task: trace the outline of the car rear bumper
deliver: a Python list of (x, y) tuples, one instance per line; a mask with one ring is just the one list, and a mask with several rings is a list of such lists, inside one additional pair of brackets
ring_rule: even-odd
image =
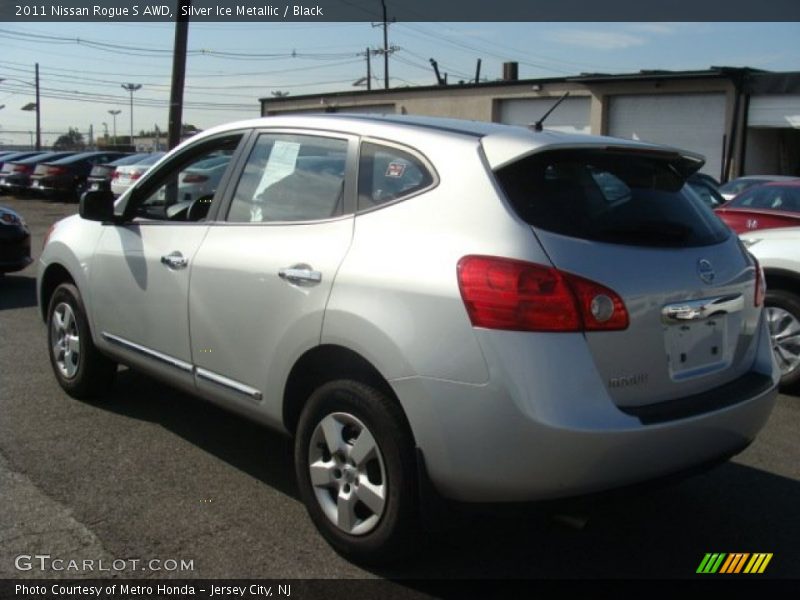
[(74, 185), (71, 179), (65, 179), (46, 177), (41, 178), (33, 178), (30, 187), (29, 186), (30, 191), (44, 195), (52, 195), (72, 192), (74, 189)]
[(29, 178), (16, 176), (8, 176), (6, 177), (0, 177), (0, 190), (7, 193), (17, 193), (27, 191), (30, 184)]
[[(533, 388), (523, 389), (495, 368), (489, 384), (475, 385), (418, 377), (399, 379), (391, 382), (407, 414), (430, 479), (437, 491), (447, 498), (467, 502), (518, 502), (573, 497), (627, 486), (674, 474), (736, 454), (750, 443), (768, 419), (777, 395), (777, 376), (774, 372), (767, 334), (759, 339), (759, 357), (748, 377), (759, 379), (761, 385), (748, 387), (742, 396), (727, 402), (712, 404), (701, 414), (684, 413), (676, 418), (655, 420), (622, 412), (605, 393), (587, 365), (577, 365), (560, 380), (554, 375)], [(552, 365), (551, 373), (558, 373), (557, 365)], [(564, 356), (553, 350), (553, 356)]]
[(30, 250), (30, 235), (16, 239), (0, 239), (0, 273), (6, 273), (19, 271), (31, 264), (32, 260)]

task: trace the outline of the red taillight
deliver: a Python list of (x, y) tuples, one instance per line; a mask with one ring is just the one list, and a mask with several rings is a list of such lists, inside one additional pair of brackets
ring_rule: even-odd
[(204, 182), (208, 180), (207, 176), (195, 173), (191, 173), (186, 175), (185, 175), (183, 179), (183, 183), (200, 183)]
[(762, 306), (765, 300), (766, 290), (765, 278), (763, 269), (758, 261), (755, 257), (752, 257), (755, 263), (756, 279), (755, 283), (754, 304), (756, 306)]
[(473, 326), (507, 330), (563, 332), (590, 330), (619, 330), (628, 327), (628, 315), (624, 303), (618, 294), (606, 287), (581, 277), (546, 266), (510, 259), (486, 256), (466, 256), (458, 262), (458, 278), (460, 291)]
[(12, 172), (19, 173), (25, 173), (31, 170), (31, 167), (26, 165), (13, 165), (12, 168)]
[(58, 166), (50, 166), (47, 171), (47, 175), (52, 176), (56, 176), (65, 174), (69, 171), (66, 167)]
[(117, 179), (120, 177), (120, 173), (119, 172), (115, 170), (112, 175), (111, 178), (113, 180)]
[(129, 175), (130, 180), (137, 180), (142, 176), (143, 172), (144, 171), (131, 171)]

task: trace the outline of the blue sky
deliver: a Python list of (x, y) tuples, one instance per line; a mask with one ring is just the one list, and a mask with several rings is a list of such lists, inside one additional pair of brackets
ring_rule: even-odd
[[(395, 23), (390, 26), (389, 44), (397, 47), (390, 60), (391, 87), (434, 84), (435, 80), (428, 58), (435, 58), (451, 82), (474, 77), (477, 58), (482, 58), (481, 79), (498, 79), (503, 61), (518, 60), (521, 78), (556, 77), (589, 72), (623, 73), (647, 69), (704, 69), (710, 66), (745, 66), (777, 71), (800, 70), (800, 23), (527, 23)], [(134, 130), (166, 128), (174, 25), (167, 23), (14, 23), (0, 23), (0, 106), (0, 143), (27, 143), (34, 121), (33, 114), (19, 109), (33, 99), (33, 64), (39, 62), (41, 74), (43, 132), (59, 132), (73, 126), (86, 133), (93, 124), (96, 136), (114, 125), (108, 110), (120, 110), (116, 130), (121, 136), (129, 131), (129, 97), (120, 84), (129, 82), (143, 85), (134, 97)], [(185, 120), (202, 128), (259, 114), (258, 99), (279, 90), (295, 95), (360, 89), (351, 84), (366, 75), (365, 50), (382, 46), (382, 29), (369, 23), (190, 23)], [(374, 88), (383, 85), (382, 57), (372, 57)], [(52, 143), (56, 134), (44, 133), (44, 143)]]

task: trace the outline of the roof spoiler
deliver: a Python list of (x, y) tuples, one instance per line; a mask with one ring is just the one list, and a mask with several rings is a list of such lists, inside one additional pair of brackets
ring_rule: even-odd
[(657, 149), (645, 148), (639, 148), (628, 146), (606, 146), (605, 151), (612, 153), (617, 152), (629, 155), (634, 154), (650, 157), (666, 161), (685, 179), (697, 172), (703, 167), (706, 161), (702, 155), (672, 148)]

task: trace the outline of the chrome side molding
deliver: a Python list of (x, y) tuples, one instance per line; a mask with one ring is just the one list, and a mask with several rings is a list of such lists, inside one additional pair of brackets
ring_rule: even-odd
[(103, 331), (102, 337), (109, 342), (142, 355), (196, 376), (246, 396), (250, 399), (256, 401), (261, 401), (262, 393), (256, 389), (239, 382), (191, 364), (109, 333)]
[(166, 364), (177, 368), (188, 373), (192, 373), (194, 369), (194, 365), (138, 344), (103, 331), (102, 337), (108, 341), (115, 344)]

